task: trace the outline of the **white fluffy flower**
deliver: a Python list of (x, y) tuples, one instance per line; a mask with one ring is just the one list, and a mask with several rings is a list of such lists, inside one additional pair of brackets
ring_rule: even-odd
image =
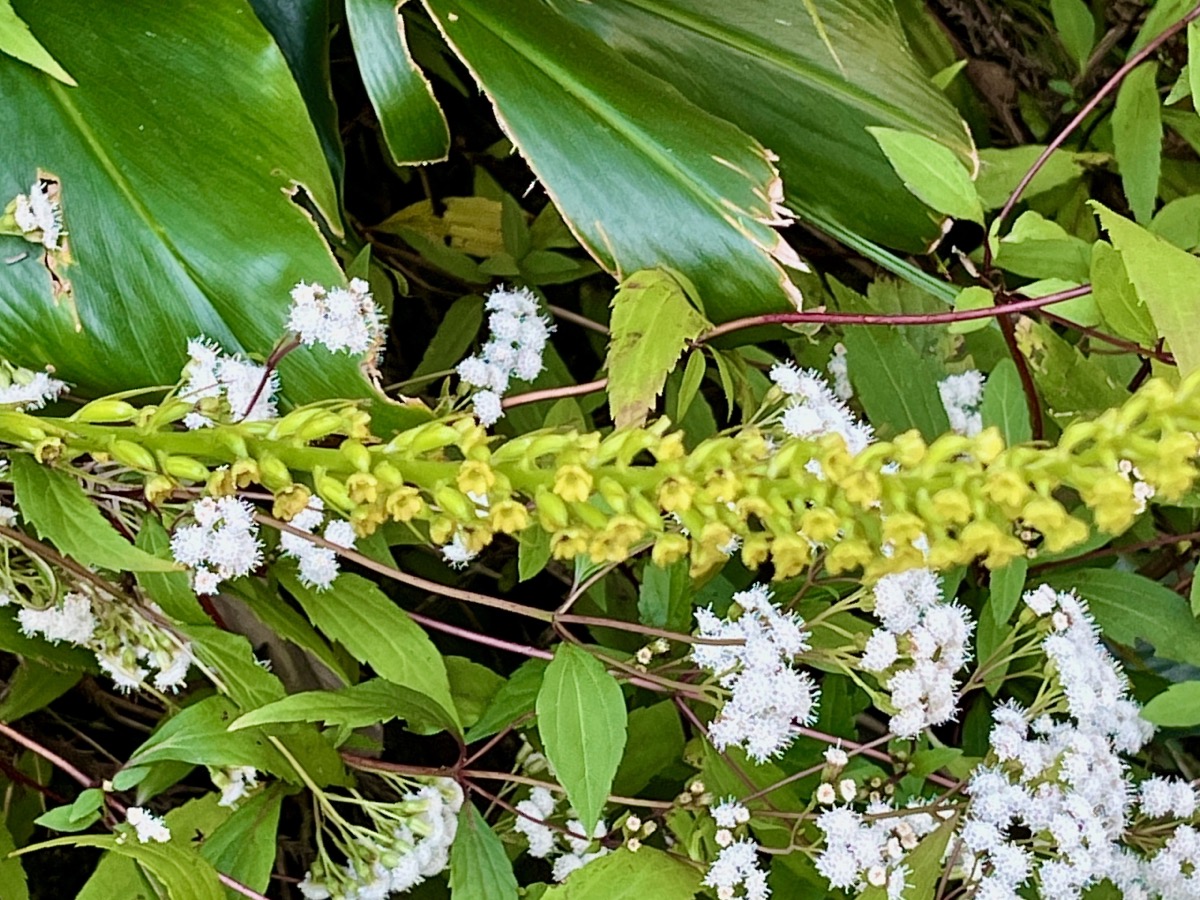
[(47, 249), (52, 250), (57, 249), (64, 233), (61, 208), (53, 190), (55, 183), (40, 178), (32, 185), (28, 194), (18, 195), (13, 202), (13, 215), (17, 225), (29, 240), (40, 243)]
[(163, 843), (170, 841), (171, 834), (163, 819), (141, 807), (130, 807), (126, 813), (126, 822), (134, 827), (137, 838), (140, 843), (154, 842)]
[[(298, 535), (287, 532), (280, 532), (280, 549), (286, 555), (296, 559), (298, 564), (298, 576), (305, 585), (321, 590), (329, 588), (335, 581), (340, 571), (337, 553), (331, 548), (319, 545)], [(324, 502), (318, 497), (313, 497), (306, 508), (295, 515), (289, 523), (293, 527), (308, 533), (314, 533), (324, 520)], [(322, 536), (327, 541), (345, 549), (353, 548), (356, 538), (352, 525), (347, 520), (333, 519), (326, 525)]]
[(874, 440), (873, 430), (846, 407), (821, 375), (814, 370), (800, 370), (792, 362), (776, 363), (769, 372), (772, 381), (790, 399), (782, 414), (781, 424), (785, 432), (793, 437), (814, 438), (830, 433), (839, 434), (843, 439), (849, 452), (855, 456)]
[(214, 593), (219, 582), (248, 574), (262, 562), (262, 546), (258, 538), (258, 525), (253, 521), (254, 509), (250, 504), (235, 497), (207, 498), (199, 499), (191, 509), (196, 524), (179, 527), (172, 537), (171, 545), (174, 559), (193, 570), (193, 587), (199, 593)]
[(960, 374), (951, 375), (939, 382), (939, 393), (948, 417), (952, 431), (967, 436), (974, 436), (982, 430), (981, 408), (985, 378), (981, 372), (972, 369)]
[(225, 355), (214, 342), (202, 336), (189, 340), (187, 347), (189, 358), (183, 369), (184, 384), (180, 393), (181, 398), (197, 406), (184, 420), (185, 427), (193, 430), (213, 425), (212, 413), (219, 413), (234, 421), (259, 421), (274, 418), (277, 414), (274, 396), (279, 388), (278, 372), (272, 370), (268, 375), (267, 368), (233, 355)]
[(382, 313), (374, 301), (368, 283), (360, 278), (352, 278), (347, 288), (327, 288), (314, 284), (299, 283), (291, 291), (292, 300), (287, 326), (306, 345), (322, 344), (333, 352), (344, 351), (361, 355), (378, 347), (382, 336)]
[(0, 406), (11, 406), (19, 411), (40, 409), (48, 402), (56, 400), (68, 389), (65, 383), (53, 378), (43, 371), (36, 372), (21, 368), (15, 370), (5, 365), (6, 371), (0, 371)]
[(829, 372), (833, 377), (833, 391), (839, 400), (847, 402), (854, 397), (854, 391), (849, 378), (848, 369), (847, 348), (839, 341), (835, 345), (827, 367)]

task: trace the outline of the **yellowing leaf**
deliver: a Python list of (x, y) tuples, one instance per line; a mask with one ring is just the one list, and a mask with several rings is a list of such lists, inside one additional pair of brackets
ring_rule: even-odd
[(633, 274), (624, 282), (612, 301), (611, 336), (607, 359), (610, 410), (617, 428), (643, 424), (663, 388), (667, 377), (690, 340), (699, 336), (708, 324), (690, 303), (682, 286), (670, 273), (662, 270), (645, 270)]

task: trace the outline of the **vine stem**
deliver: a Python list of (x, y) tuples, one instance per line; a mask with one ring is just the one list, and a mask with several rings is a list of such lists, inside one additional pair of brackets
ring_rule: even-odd
[(1091, 293), (1091, 285), (1083, 285), (1043, 296), (980, 309), (954, 310), (937, 313), (905, 314), (868, 314), (810, 311), (806, 312), (773, 313), (735, 319), (717, 326), (698, 338), (696, 343), (700, 344), (739, 330), (775, 324), (880, 325), (892, 326), (945, 324), (989, 318), (1038, 309)]
[(593, 381), (580, 384), (543, 389), (512, 395), (504, 398), (501, 403), (503, 410), (522, 405), (542, 401), (589, 394), (604, 390), (607, 386), (608, 378), (601, 378)]

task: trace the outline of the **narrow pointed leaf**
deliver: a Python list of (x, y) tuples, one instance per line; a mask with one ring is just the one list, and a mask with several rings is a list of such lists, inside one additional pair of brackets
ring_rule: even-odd
[(75, 86), (76, 82), (71, 77), (46, 50), (31, 33), (28, 26), (13, 10), (10, 0), (0, 0), (0, 51), (26, 63), (68, 85)]
[(1152, 216), (1157, 195), (1162, 159), (1162, 121), (1160, 100), (1156, 86), (1157, 64), (1146, 63), (1133, 70), (1120, 85), (1112, 118), (1114, 153), (1120, 171), (1126, 197), (1138, 223), (1148, 223)]
[(919, 199), (937, 212), (953, 217), (983, 223), (983, 212), (981, 203), (969, 173), (951, 150), (938, 142), (922, 135), (890, 128), (870, 127), (869, 131), (879, 144), (889, 161), (908, 189)]
[(503, 844), (474, 805), (467, 801), (460, 810), (458, 828), (451, 852), (450, 867), (450, 885), (454, 900), (515, 900), (518, 896), (518, 884)]

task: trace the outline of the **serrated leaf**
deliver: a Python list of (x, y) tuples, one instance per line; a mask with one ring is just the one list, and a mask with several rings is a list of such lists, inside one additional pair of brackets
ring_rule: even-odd
[(897, 434), (916, 427), (928, 441), (950, 430), (949, 421), (938, 390), (939, 376), (931, 359), (921, 354), (898, 333), (886, 329), (864, 326), (846, 328), (844, 335), (851, 380), (872, 424), (885, 433)]
[[(671, 85), (621, 57), (612, 47), (550, 6), (512, 0), (424, 0), (444, 37), (467, 66), (496, 108), (499, 123), (533, 170), (586, 250), (610, 273), (625, 273), (661, 265), (675, 265), (696, 282), (713, 321), (798, 306), (800, 297), (783, 267), (800, 261), (774, 228), (782, 219), (779, 175), (764, 147), (726, 120), (687, 100)], [(648, 189), (654, 198), (650, 206), (627, 202)]]
[(1136, 342), (1143, 346), (1152, 346), (1158, 336), (1154, 321), (1147, 306), (1139, 296), (1127, 273), (1121, 254), (1112, 245), (1098, 240), (1093, 247), (1091, 275), (1092, 294), (1095, 299), (1102, 321), (1119, 336)]
[(209, 626), (188, 626), (185, 631), (198, 661), (216, 673), (223, 690), (242, 709), (253, 709), (281, 698), (286, 692), (279, 678), (260, 665), (247, 638), (242, 635)]
[(273, 567), (280, 581), (299, 602), (315, 625), (329, 637), (339, 642), (359, 661), (370, 665), (382, 678), (429, 698), (432, 709), (440, 709), (441, 714), (420, 724), (447, 727), (460, 734), (462, 730), (454, 706), (442, 657), (424, 631), (371, 581), (352, 573), (339, 574), (335, 590), (321, 591), (305, 586), (297, 576), (294, 564), (289, 562)]
[(506, 679), (486, 666), (461, 656), (447, 656), (444, 661), (449, 679), (455, 707), (464, 726), (474, 725), (489, 708), (494, 697), (502, 686), (506, 683)]
[(473, 804), (465, 801), (459, 815), (458, 827), (451, 851), (449, 884), (455, 900), (515, 900), (518, 896), (518, 884), (503, 844)]
[(1028, 441), (1032, 438), (1029, 410), (1016, 366), (1011, 358), (1006, 358), (996, 365), (987, 378), (980, 410), (984, 427), (998, 427), (1008, 446)]
[(1167, 690), (1155, 696), (1141, 709), (1141, 717), (1160, 727), (1190, 727), (1200, 724), (1200, 681), (1189, 681), (1170, 685)]
[(278, 849), (277, 834), (284, 791), (269, 787), (242, 801), (229, 817), (209, 833), (200, 849), (200, 855), (211, 863), (217, 869), (253, 889), (262, 892), (267, 890)]
[(995, 624), (999, 626), (1006, 624), (1019, 604), (1028, 571), (1028, 561), (1022, 557), (1017, 557), (1002, 568), (991, 572), (989, 584), (989, 597), (987, 603)]
[(621, 760), (626, 741), (627, 717), (623, 694), (617, 681), (594, 656), (574, 644), (559, 644), (546, 671), (536, 701), (538, 728), (548, 758), (587, 832), (591, 833), (599, 819)]
[(1080, 72), (1084, 70), (1095, 42), (1095, 21), (1090, 10), (1084, 0), (1051, 0), (1050, 6), (1056, 30), (1064, 46), (1077, 64)]
[(1193, 615), (1186, 600), (1165, 586), (1135, 573), (1114, 570), (1086, 569), (1046, 579), (1049, 583), (1061, 590), (1071, 589), (1088, 601), (1092, 614), (1101, 627), (1106, 638), (1131, 647), (1140, 639), (1154, 645), (1156, 656), (1200, 666), (1200, 622)]
[(449, 128), (429, 83), (413, 59), (407, 44), (404, 17), (399, 14), (397, 0), (346, 0), (346, 16), (359, 70), (393, 161), (400, 166), (442, 161), (447, 157), (450, 140)]
[(35, 38), (27, 25), (12, 8), (10, 0), (0, 0), (0, 51), (7, 54), (40, 70), (67, 85), (76, 86), (76, 82), (58, 63)]
[(1183, 250), (1191, 251), (1200, 245), (1200, 195), (1191, 195), (1176, 198), (1165, 204), (1155, 215), (1149, 226), (1149, 230), (1160, 237)]
[(592, 862), (572, 875), (565, 884), (553, 886), (543, 894), (542, 900), (662, 900), (691, 900), (700, 889), (702, 877), (701, 870), (654, 848), (644, 847), (636, 852), (623, 848)]
[(1195, 285), (1200, 282), (1200, 260), (1161, 239), (1092, 200), (1092, 205), (1118, 251), (1137, 294), (1149, 310), (1160, 336), (1165, 339), (1176, 359), (1181, 376), (1185, 376), (1200, 365), (1200, 331), (1195, 326)]
[(871, 133), (905, 185), (917, 198), (937, 212), (957, 218), (983, 223), (983, 211), (979, 197), (970, 174), (957, 156), (945, 145), (922, 134), (881, 127), (868, 127)]
[(1114, 152), (1129, 205), (1138, 223), (1147, 223), (1151, 219), (1158, 190), (1162, 153), (1162, 122), (1160, 100), (1156, 87), (1157, 63), (1144, 63), (1129, 73), (1119, 87), (1112, 119)]
[(371, 680), (335, 691), (306, 691), (293, 694), (243, 714), (228, 726), (232, 732), (264, 725), (292, 722), (317, 722), (353, 729), (386, 722), (396, 718), (412, 719), (421, 723), (438, 720), (445, 712), (438, 706), (419, 693), (381, 679)]
[(136, 840), (119, 841), (116, 835), (83, 835), (72, 837), (55, 839), (38, 844), (38, 850), (59, 847), (95, 847), (135, 860), (153, 874), (166, 890), (169, 900), (226, 900), (224, 890), (218, 878), (216, 869), (193, 850), (174, 843), (140, 843)]
[(642, 425), (660, 394), (667, 378), (689, 341), (699, 336), (708, 323), (692, 306), (683, 287), (670, 273), (660, 270), (646, 270), (634, 273), (621, 286), (612, 299), (611, 335), (607, 360), (609, 403), (612, 416), (618, 428)]
[(515, 670), (503, 686), (499, 688), (481, 717), (470, 729), (465, 736), (466, 742), (471, 743), (481, 740), (496, 733), (517, 719), (534, 711), (537, 697), (541, 689), (547, 665), (545, 660), (533, 658), (528, 660)]
[(135, 547), (118, 534), (89, 499), (77, 481), (66, 473), (42, 465), (24, 454), (12, 457), (11, 473), (18, 506), (25, 520), (33, 525), (41, 538), (52, 541), (59, 550), (79, 563), (118, 572), (131, 571), (177, 571), (178, 564), (154, 557)]

